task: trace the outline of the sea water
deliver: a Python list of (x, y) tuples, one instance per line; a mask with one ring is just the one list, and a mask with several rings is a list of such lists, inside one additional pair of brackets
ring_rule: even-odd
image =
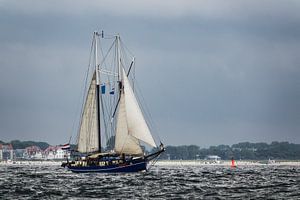
[(20, 165), (10, 165), (0, 165), (0, 199), (235, 199), (300, 199), (300, 166), (242, 166), (235, 168), (231, 168), (227, 166), (154, 166), (148, 172), (132, 173), (106, 174), (95, 173), (79, 174), (73, 173), (57, 165), (36, 165), (32, 164)]

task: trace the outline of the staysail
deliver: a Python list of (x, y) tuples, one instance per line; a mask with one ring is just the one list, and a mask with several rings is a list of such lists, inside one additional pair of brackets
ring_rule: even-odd
[[(144, 142), (148, 144), (153, 147), (157, 147), (153, 138), (151, 134), (148, 126), (143, 116), (142, 112), (136, 99), (125, 72), (123, 68), (122, 70), (123, 84), (124, 88), (121, 93), (119, 109), (117, 120), (116, 134), (115, 147), (115, 151), (119, 153), (140, 154), (141, 150), (139, 144), (139, 140)], [(138, 150), (137, 145), (139, 148)]]
[(78, 139), (78, 151), (84, 153), (94, 152), (99, 150), (98, 138), (98, 136), (97, 112), (96, 93), (96, 72), (94, 72), (89, 88), (86, 99), (82, 115)]

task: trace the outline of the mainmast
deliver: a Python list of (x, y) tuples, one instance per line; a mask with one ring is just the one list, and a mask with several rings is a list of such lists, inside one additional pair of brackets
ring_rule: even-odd
[(117, 54), (118, 68), (119, 88), (121, 91), (122, 87), (122, 72), (121, 63), (121, 59), (120, 44), (120, 38), (119, 34), (117, 35), (116, 36), (116, 42)]
[(101, 106), (100, 97), (100, 71), (98, 61), (98, 45), (97, 47), (99, 33), (98, 32), (94, 32), (95, 52), (95, 62), (96, 80), (96, 92), (97, 110), (97, 115), (98, 133), (98, 147), (99, 147), (98, 151), (101, 152), (101, 132), (100, 115), (100, 104)]

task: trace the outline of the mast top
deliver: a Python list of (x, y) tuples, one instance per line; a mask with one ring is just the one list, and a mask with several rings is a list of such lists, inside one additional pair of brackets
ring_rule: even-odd
[(104, 38), (104, 31), (102, 30), (100, 34), (98, 31), (94, 31), (94, 35), (99, 36), (101, 36), (101, 38)]

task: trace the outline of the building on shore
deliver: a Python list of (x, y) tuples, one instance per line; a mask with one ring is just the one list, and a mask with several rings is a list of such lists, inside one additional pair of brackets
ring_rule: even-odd
[(62, 146), (50, 146), (43, 150), (36, 146), (30, 146), (25, 149), (25, 152), (23, 158), (25, 159), (44, 160), (62, 160), (68, 158), (70, 158), (70, 153), (66, 150), (63, 149)]
[(55, 160), (63, 160), (67, 158), (70, 158), (70, 153), (69, 151), (64, 149), (63, 146), (50, 146), (44, 150), (37, 146), (31, 146), (27, 147), (24, 149), (13, 149), (13, 146), (10, 144), (0, 144), (0, 161), (3, 160)]
[(0, 160), (13, 160), (14, 156), (13, 148), (11, 144), (0, 144)]
[(66, 150), (63, 149), (62, 146), (49, 146), (46, 150), (45, 148), (44, 155), (44, 159), (49, 160), (56, 160), (54, 159), (62, 160), (68, 158), (70, 158), (70, 153)]
[(28, 146), (30, 147), (26, 147), (23, 156), (24, 159), (41, 159), (43, 158), (42, 153), (42, 151), (40, 147), (36, 146)]
[(204, 160), (208, 161), (210, 163), (220, 163), (221, 159), (222, 158), (216, 155), (207, 155)]
[(24, 155), (26, 155), (26, 149), (14, 149), (14, 160), (23, 160), (24, 159)]

